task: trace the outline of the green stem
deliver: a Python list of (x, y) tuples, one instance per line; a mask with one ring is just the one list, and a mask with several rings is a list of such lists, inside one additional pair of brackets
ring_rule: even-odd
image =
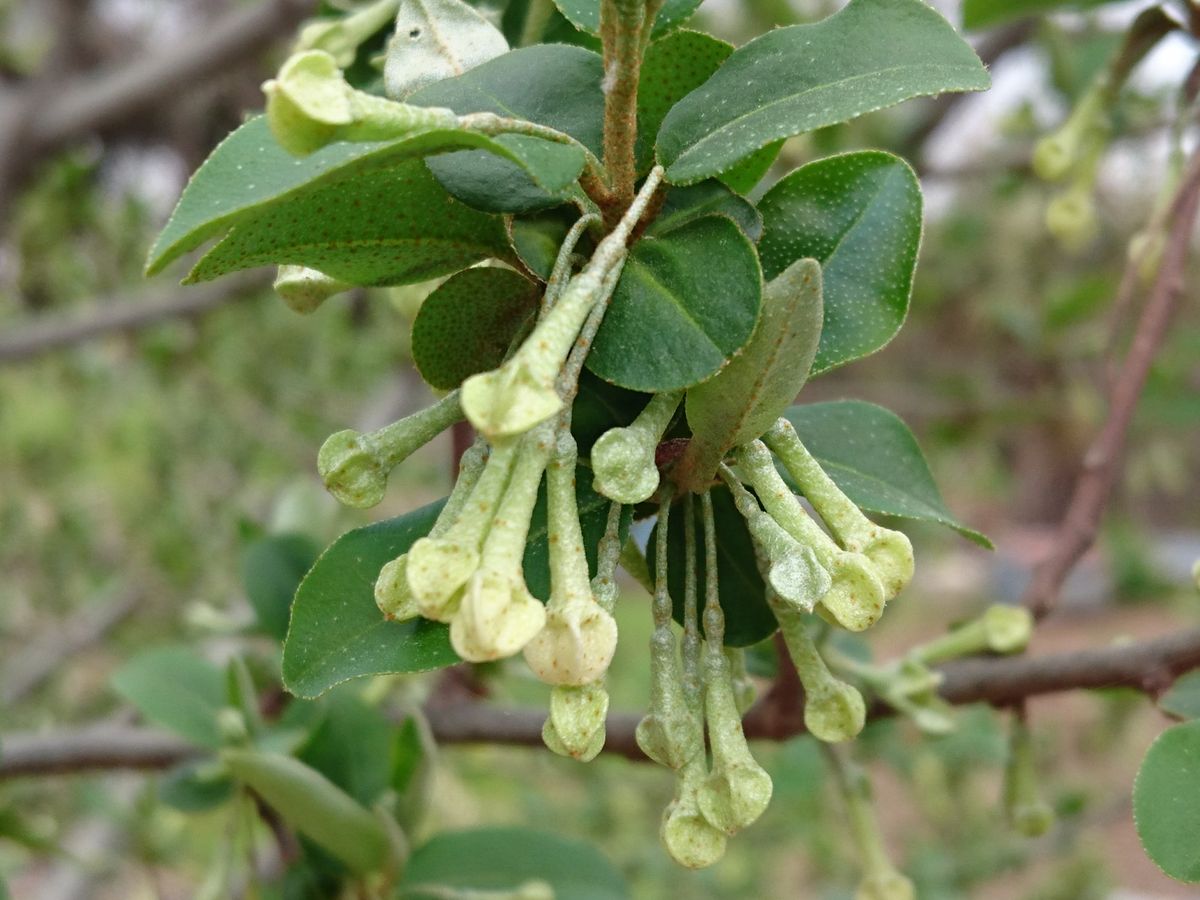
[(545, 289), (542, 304), (543, 313), (554, 306), (568, 282), (571, 274), (574, 252), (585, 230), (601, 218), (597, 215), (587, 214), (580, 217), (572, 226), (561, 245)]
[(530, 0), (518, 42), (518, 46), (524, 47), (534, 45), (540, 41), (551, 18), (554, 8), (553, 0)]
[(683, 665), (683, 681), (685, 695), (695, 715), (701, 714), (702, 695), (700, 669), (701, 644), (698, 621), (698, 570), (694, 504), (693, 495), (689, 493), (685, 499), (684, 509), (685, 559), (684, 616), (681, 654)]
[(458, 124), (461, 128), (485, 135), (516, 134), (534, 137), (551, 142), (566, 144), (580, 149), (585, 155), (585, 176), (594, 179), (601, 179), (604, 168), (591, 150), (569, 134), (547, 126), (521, 119), (501, 116), (493, 113), (478, 112), (464, 115), (458, 117)]

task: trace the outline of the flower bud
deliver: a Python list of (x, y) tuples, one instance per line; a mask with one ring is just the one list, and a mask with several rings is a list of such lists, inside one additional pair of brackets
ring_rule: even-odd
[(603, 747), (605, 736), (605, 720), (609, 704), (609, 695), (601, 682), (578, 686), (555, 686), (551, 693), (550, 714), (543, 729), (543, 738), (553, 751), (583, 761), (591, 761)]
[(682, 397), (682, 392), (669, 392), (655, 395), (629, 426), (609, 429), (593, 445), (590, 459), (595, 476), (593, 486), (597, 493), (621, 503), (632, 504), (644, 502), (653, 495), (659, 484), (659, 476), (655, 456), (658, 444), (674, 416)]
[(1035, 147), (1032, 159), (1032, 167), (1038, 177), (1047, 181), (1056, 181), (1062, 179), (1085, 159), (1090, 147), (1103, 138), (1106, 128), (1104, 104), (1106, 92), (1102, 82), (1097, 82), (1083, 96), (1062, 126), (1055, 131), (1039, 140)]
[(695, 759), (680, 771), (677, 781), (677, 795), (665, 811), (659, 835), (669, 854), (676, 862), (689, 868), (704, 868), (717, 862), (724, 854), (727, 841), (726, 834), (711, 824), (700, 811), (697, 799), (704, 777), (704, 767), (701, 759)]
[(856, 894), (856, 900), (911, 900), (916, 896), (911, 882), (896, 869), (888, 856), (871, 801), (871, 790), (865, 772), (832, 748), (826, 754), (845, 802), (854, 846), (863, 862), (863, 876)]
[(808, 634), (803, 617), (792, 608), (776, 601), (772, 603), (790, 656), (804, 688), (805, 698), (804, 716), (806, 728), (819, 740), (829, 743), (849, 741), (860, 733), (865, 723), (865, 704), (859, 691), (833, 675)]
[(781, 417), (764, 438), (767, 445), (779, 458), (800, 489), (845, 551), (866, 555), (885, 591), (884, 600), (894, 598), (911, 579), (914, 571), (914, 560), (911, 542), (902, 532), (884, 528), (869, 520), (854, 502), (849, 499), (805, 448), (791, 423)]
[(761, 441), (756, 441), (741, 448), (738, 455), (739, 463), (771, 517), (802, 545), (811, 549), (820, 565), (831, 577), (831, 587), (818, 601), (841, 626), (853, 631), (861, 631), (873, 624), (882, 613), (885, 601), (885, 589), (876, 573), (876, 568), (864, 554), (843, 550), (816, 524), (778, 474), (770, 453)]
[(374, 595), (377, 605), (386, 618), (393, 621), (405, 621), (421, 614), (421, 609), (410, 589), (407, 574), (408, 554), (406, 553), (386, 564), (381, 570), (374, 587)]
[(562, 606), (548, 609), (545, 626), (525, 648), (524, 655), (532, 671), (543, 682), (555, 685), (584, 685), (603, 677), (612, 659), (617, 643), (617, 627), (615, 618), (589, 598), (573, 600)]
[(333, 56), (339, 68), (347, 68), (352, 65), (359, 47), (376, 33), (389, 24), (396, 14), (400, 0), (378, 0), (359, 11), (340, 18), (325, 18), (312, 21), (304, 25), (293, 48), (293, 53), (309, 50), (322, 50)]
[(1010, 732), (1008, 761), (1005, 772), (1004, 789), (1004, 802), (1006, 814), (1015, 831), (1025, 837), (1034, 838), (1045, 834), (1054, 824), (1055, 816), (1053, 810), (1042, 799), (1039, 792), (1036, 762), (1032, 736), (1027, 724), (1019, 715), (1014, 714)]
[(953, 659), (989, 652), (1004, 654), (1016, 653), (1025, 649), (1031, 636), (1034, 622), (1032, 615), (1026, 608), (1001, 604), (990, 605), (980, 617), (955, 629), (948, 634), (913, 649), (909, 654), (910, 658), (926, 665), (933, 665)]
[(1077, 252), (1086, 247), (1099, 233), (1099, 219), (1090, 184), (1072, 184), (1072, 186), (1052, 199), (1046, 210), (1045, 220), (1048, 231), (1067, 250)]
[(512, 656), (521, 650), (545, 625), (545, 607), (527, 591), (522, 578), (491, 571), (476, 571), (467, 583), (457, 612), (451, 621), (450, 632), (451, 643), (459, 657), (472, 662), (483, 662)]
[(872, 873), (863, 878), (855, 894), (855, 900), (915, 900), (916, 894), (912, 881), (898, 871), (893, 869)]
[(452, 392), (427, 408), (374, 432), (362, 434), (349, 429), (335, 433), (324, 442), (318, 454), (317, 468), (327, 488), (342, 504), (358, 508), (367, 508), (378, 504), (384, 496), (389, 472), (414, 452), (463, 417), (458, 392)]
[(312, 313), (328, 298), (351, 289), (353, 285), (336, 280), (314, 269), (296, 265), (280, 265), (273, 286), (276, 292), (293, 311), (302, 314)]
[(290, 153), (300, 156), (308, 155), (335, 141), (344, 140), (370, 141), (391, 139), (413, 132), (431, 128), (455, 128), (458, 124), (457, 116), (449, 109), (414, 107), (371, 95), (353, 88), (347, 83), (333, 56), (322, 50), (308, 50), (292, 55), (282, 66), (277, 77), (264, 83), (268, 123), (277, 141)]

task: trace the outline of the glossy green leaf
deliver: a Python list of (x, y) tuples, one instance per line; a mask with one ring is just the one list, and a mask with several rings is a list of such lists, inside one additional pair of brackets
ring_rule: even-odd
[(509, 218), (508, 223), (510, 245), (527, 269), (544, 281), (549, 280), (561, 246), (579, 213), (572, 207), (563, 207), (529, 215)]
[(867, 355), (887, 344), (896, 335), (906, 318), (922, 231), (922, 197), (917, 176), (903, 160), (885, 152), (867, 151), (835, 156), (805, 165), (778, 182), (758, 203), (765, 225), (759, 247), (765, 278), (773, 278), (798, 259), (812, 257), (821, 263), (824, 282), (824, 325), (813, 374)]
[(146, 274), (153, 275), (175, 259), (228, 229), (233, 224), (278, 202), (368, 169), (395, 166), (402, 161), (465, 148), (477, 148), (502, 157), (521, 167), (547, 191), (560, 192), (576, 180), (585, 162), (579, 148), (511, 134), (495, 139), (465, 131), (448, 129), (424, 132), (389, 141), (360, 143), (336, 142), (304, 158), (293, 157), (281, 148), (270, 133), (264, 116), (259, 116), (242, 125), (221, 143), (189, 181), (171, 217), (149, 253)]
[(807, 448), (846, 495), (864, 510), (893, 516), (934, 522), (950, 527), (974, 542), (990, 549), (992, 545), (986, 537), (957, 521), (946, 507), (922, 452), (910, 430), (898, 416), (882, 407), (860, 401), (835, 401), (794, 406), (786, 413)]
[(632, 249), (586, 364), (604, 380), (630, 389), (651, 392), (691, 387), (716, 373), (749, 340), (757, 320), (761, 299), (761, 274), (755, 248), (733, 221), (722, 216), (705, 216), (659, 237), (645, 236)]
[(319, 555), (320, 549), (308, 536), (299, 534), (281, 534), (260, 538), (246, 548), (241, 561), (242, 581), (260, 629), (279, 640), (283, 640), (287, 632), (292, 600), (299, 584)]
[(761, 214), (750, 202), (732, 191), (720, 181), (714, 179), (683, 187), (672, 187), (667, 191), (662, 208), (647, 230), (647, 235), (660, 236), (707, 215), (723, 215), (733, 220), (751, 241), (758, 241), (762, 234), (763, 224)]
[(386, 169), (368, 170), (313, 189), (280, 202), (235, 224), (228, 235), (199, 261), (184, 283), (207, 281), (236, 270), (265, 265), (303, 265), (345, 283), (371, 286), (411, 284), (442, 276), (489, 257), (504, 258), (511, 254), (502, 221), (457, 201), (447, 193), (418, 158)]
[(543, 881), (552, 888), (554, 900), (627, 900), (630, 896), (629, 889), (621, 875), (592, 845), (553, 834), (508, 827), (489, 827), (465, 831), (440, 833), (414, 851), (407, 864), (399, 886), (398, 897), (402, 900), (439, 900), (451, 892), (456, 896), (470, 892), (510, 892), (530, 881)]
[(677, 104), (666, 117), (657, 138), (657, 153), (670, 182), (685, 184), (715, 176), (774, 141), (844, 121), (911, 98), (950, 91), (983, 90), (990, 84), (987, 73), (971, 48), (938, 13), (919, 0), (853, 0), (844, 9), (821, 22), (772, 30), (735, 51), (712, 78)]
[[(765, 599), (765, 586), (758, 569), (752, 539), (727, 487), (717, 486), (712, 491), (717, 543), (718, 587), (721, 607), (725, 615), (725, 645), (737, 647), (748, 647), (765, 639), (777, 630), (778, 624)], [(674, 605), (674, 619), (683, 622), (685, 562), (686, 558), (684, 504), (676, 501), (669, 522), (668, 547), (668, 585)], [(706, 581), (701, 503), (695, 501), (693, 505), (696, 524), (699, 604), (702, 612)], [(656, 545), (661, 536), (656, 525), (650, 536), (647, 553), (652, 575), (655, 571)]]
[(1071, 9), (1082, 10), (1116, 2), (1118, 0), (964, 0), (962, 7), (963, 28), (974, 29), (996, 26), (1015, 19), (1048, 13), (1054, 11)]
[(440, 501), (399, 517), (348, 532), (329, 546), (306, 576), (296, 594), (289, 631), (284, 646), (282, 670), (285, 687), (298, 697), (316, 697), (341, 682), (367, 675), (424, 671), (454, 664), (459, 660), (449, 645), (448, 628), (444, 624), (418, 619), (402, 622), (386, 621), (374, 601), (374, 583), (381, 568), (427, 533), (441, 507)]
[(647, 48), (641, 67), (638, 94), (638, 117), (637, 158), (640, 173), (648, 171), (654, 160), (654, 140), (668, 111), (684, 97), (707, 81), (733, 51), (733, 45), (702, 32), (681, 30), (653, 42)]
[(1189, 883), (1200, 882), (1200, 779), (1200, 721), (1192, 721), (1169, 728), (1158, 737), (1149, 749), (1136, 777), (1133, 793), (1134, 819), (1138, 835), (1147, 854), (1170, 877)]
[(821, 269), (814, 260), (799, 260), (766, 285), (763, 296), (763, 309), (754, 335), (740, 354), (715, 377), (687, 391), (685, 412), (694, 437), (687, 450), (697, 478), (707, 481), (715, 474), (718, 464), (733, 447), (760, 438), (791, 405), (807, 379), (820, 337), (822, 316)]
[[(564, 17), (579, 29), (593, 35), (598, 35), (600, 27), (600, 0), (555, 0), (555, 4)], [(652, 32), (653, 37), (661, 37), (688, 20), (703, 0), (665, 0), (655, 20)]]
[(1164, 712), (1182, 719), (1200, 719), (1200, 669), (1186, 674), (1177, 679), (1168, 691), (1159, 698), (1157, 704)]
[(218, 747), (222, 742), (217, 723), (217, 714), (226, 704), (224, 677), (220, 669), (186, 647), (168, 646), (151, 649), (137, 655), (120, 668), (112, 677), (112, 688), (122, 697), (134, 706), (145, 719), (175, 732), (192, 742), (205, 747)]
[(451, 390), (459, 386), (466, 377), (498, 366), (514, 340), (529, 324), (538, 307), (538, 289), (530, 280), (512, 270), (495, 267), (467, 269), (449, 278), (424, 300), (412, 327), (412, 357), (423, 378), (435, 389)]
[(760, 182), (770, 169), (782, 149), (784, 141), (778, 140), (749, 155), (730, 168), (723, 171), (716, 177), (738, 194), (746, 195)]
[(225, 750), (220, 758), (234, 777), (251, 788), (290, 825), (358, 873), (366, 873), (382, 868), (389, 855), (388, 837), (382, 822), (375, 814), (357, 802), (323, 775), (299, 760), (286, 755), (252, 750)]
[[(603, 121), (602, 62), (597, 54), (579, 47), (546, 44), (514, 50), (477, 67), (460, 76), (435, 83), (413, 94), (407, 101), (417, 105), (448, 107), (461, 114), (488, 112), (535, 122), (569, 134), (594, 153), (601, 154)], [(427, 164), (450, 193), (477, 208), (494, 212), (525, 212), (563, 203), (565, 183), (555, 188), (534, 181), (529, 174), (511, 162), (484, 152), (467, 151), (431, 158)]]
[(391, 771), (390, 753), (396, 728), (383, 712), (367, 703), (347, 686), (331, 693), (321, 701), (325, 708), (322, 719), (296, 755), (302, 761), (316, 770), (364, 806), (371, 807), (389, 787)]

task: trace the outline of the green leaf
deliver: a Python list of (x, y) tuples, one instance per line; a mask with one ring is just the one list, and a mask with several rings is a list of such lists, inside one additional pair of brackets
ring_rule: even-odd
[(743, 195), (748, 194), (762, 179), (770, 169), (782, 149), (784, 141), (780, 140), (771, 143), (748, 156), (738, 163), (719, 174), (718, 178), (732, 190)]
[(250, 120), (225, 139), (191, 178), (172, 215), (149, 253), (145, 274), (153, 275), (178, 257), (228, 229), (231, 225), (284, 199), (371, 168), (384, 168), (412, 159), (464, 148), (479, 148), (520, 164), (546, 191), (560, 192), (576, 180), (585, 162), (579, 148), (511, 134), (494, 139), (470, 132), (449, 129), (424, 132), (389, 141), (360, 143), (336, 142), (304, 158), (293, 157), (281, 148), (271, 134), (263, 115)]
[(528, 325), (538, 306), (538, 288), (525, 277), (509, 269), (488, 267), (468, 269), (452, 276), (424, 300), (412, 328), (412, 357), (423, 378), (434, 388), (447, 391), (458, 387), (467, 376), (499, 366), (512, 342)]
[[(748, 647), (772, 635), (778, 629), (778, 624), (765, 599), (765, 586), (758, 569), (752, 539), (728, 489), (718, 485), (711, 490), (716, 525), (718, 584), (720, 604), (725, 615), (725, 645), (736, 647)], [(686, 558), (684, 504), (677, 501), (672, 507), (669, 523), (668, 546), (668, 586), (674, 605), (674, 619), (683, 622), (685, 564)], [(706, 581), (703, 527), (700, 502), (693, 503), (697, 538), (698, 600), (702, 619)], [(661, 536), (656, 523), (647, 547), (647, 557), (653, 577), (656, 569), (656, 545)]]
[(543, 281), (547, 281), (552, 273), (561, 246), (578, 214), (571, 206), (509, 219), (510, 246), (525, 266)]
[(602, 380), (585, 369), (581, 374), (578, 393), (572, 408), (571, 428), (581, 455), (587, 456), (596, 440), (606, 431), (614, 427), (629, 426), (650, 400), (650, 395), (621, 388)]
[(226, 705), (224, 677), (221, 670), (186, 647), (169, 646), (151, 649), (137, 655), (118, 670), (112, 677), (112, 686), (117, 693), (136, 708), (146, 720), (171, 730), (200, 746), (214, 748), (221, 745), (222, 740), (217, 723), (217, 713)]
[(1170, 715), (1185, 719), (1200, 719), (1200, 669), (1186, 674), (1176, 680), (1169, 690), (1159, 698), (1157, 704), (1159, 708)]
[(732, 191), (720, 181), (714, 179), (683, 187), (672, 187), (667, 191), (663, 205), (658, 215), (648, 228), (646, 233), (655, 236), (661, 236), (690, 222), (707, 215), (723, 215), (733, 220), (751, 241), (758, 241), (762, 234), (763, 220), (758, 210), (747, 200)]
[(791, 407), (786, 414), (809, 451), (848, 497), (864, 510), (898, 517), (935, 522), (951, 528), (983, 547), (992, 548), (991, 542), (983, 535), (958, 522), (946, 508), (923, 454), (910, 430), (898, 416), (882, 407), (860, 401), (832, 401)]
[[(598, 54), (579, 47), (545, 44), (511, 51), (452, 79), (437, 82), (415, 93), (408, 102), (418, 105), (448, 107), (461, 115), (483, 111), (533, 121), (570, 135), (596, 154), (603, 152), (603, 64)], [(555, 188), (537, 182), (513, 163), (487, 153), (468, 151), (431, 158), (427, 164), (450, 193), (477, 208), (492, 212), (525, 212), (563, 203), (566, 182)]]
[(793, 402), (806, 381), (820, 339), (822, 314), (821, 269), (814, 260), (799, 260), (767, 285), (763, 297), (763, 310), (752, 339), (738, 356), (713, 378), (687, 391), (685, 412), (694, 437), (687, 450), (697, 479), (710, 480), (724, 456), (734, 447), (756, 439), (769, 429)]
[(1147, 854), (1168, 876), (1189, 883), (1200, 882), (1200, 783), (1200, 721), (1193, 721), (1171, 727), (1161, 734), (1150, 747), (1136, 777), (1133, 793), (1134, 819), (1138, 835)]
[(733, 45), (702, 32), (682, 30), (652, 42), (647, 49), (641, 67), (637, 99), (638, 109), (637, 161), (640, 172), (647, 172), (653, 163), (655, 138), (668, 111), (684, 97), (707, 81), (733, 51)]
[(632, 248), (587, 362), (589, 368), (603, 379), (623, 387), (648, 392), (673, 390), (692, 386), (715, 374), (751, 338), (761, 302), (761, 275), (754, 247), (732, 220), (721, 216), (706, 216), (659, 237), (646, 236)]
[(919, 0), (853, 0), (844, 9), (821, 22), (772, 30), (735, 51), (713, 77), (678, 103), (667, 116), (657, 137), (658, 160), (666, 167), (667, 180), (685, 185), (720, 173), (774, 141), (844, 121), (911, 98), (950, 91), (981, 90), (989, 86), (987, 73), (971, 48), (938, 13)]
[(443, 624), (420, 619), (398, 622), (387, 621), (374, 602), (374, 583), (382, 566), (402, 553), (431, 528), (442, 505), (440, 501), (402, 516), (346, 533), (322, 554), (300, 585), (293, 606), (291, 622), (283, 653), (282, 673), (285, 687), (296, 696), (312, 698), (347, 680), (365, 675), (427, 671), (456, 663), (458, 658), (449, 645), (448, 628)]
[(265, 265), (303, 265), (346, 283), (372, 286), (410, 284), (449, 274), (488, 257), (510, 258), (510, 251), (502, 220), (473, 209), (451, 197), (418, 158), (386, 169), (373, 169), (315, 187), (235, 223), (229, 234), (198, 262), (184, 283), (207, 281), (236, 270)]
[(1115, 2), (1118, 0), (964, 0), (962, 8), (963, 28), (976, 29), (996, 26), (1015, 19), (1041, 14), (1062, 9), (1087, 9)]
[(803, 166), (777, 183), (758, 203), (765, 225), (759, 248), (765, 278), (772, 279), (798, 259), (812, 257), (821, 263), (824, 282), (824, 325), (813, 374), (877, 351), (894, 337), (906, 318), (922, 231), (922, 197), (917, 176), (903, 160), (885, 152), (867, 151), (831, 157)]
[(380, 710), (368, 704), (354, 692), (344, 688), (332, 692), (323, 701), (325, 712), (323, 719), (296, 755), (303, 762), (315, 769), (364, 806), (371, 807), (389, 787), (391, 771), (390, 755), (395, 727)]
[(241, 563), (242, 579), (250, 604), (254, 610), (259, 628), (280, 641), (286, 636), (292, 600), (303, 577), (318, 557), (320, 548), (307, 536), (298, 534), (280, 534), (258, 539), (248, 546), (243, 554)]
[(436, 900), (451, 893), (512, 891), (529, 881), (543, 881), (551, 886), (555, 900), (627, 900), (630, 896), (629, 889), (621, 875), (592, 845), (553, 834), (508, 827), (490, 827), (458, 832), (442, 832), (415, 850), (407, 862), (397, 896), (403, 900)]
[(234, 784), (228, 777), (211, 759), (186, 763), (168, 772), (157, 784), (157, 800), (184, 813), (200, 813), (222, 806), (234, 796)]
[(319, 772), (295, 758), (280, 754), (249, 750), (226, 750), (221, 755), (222, 761), (236, 779), (248, 785), (290, 825), (358, 873), (370, 872), (381, 868), (387, 861), (389, 853), (388, 839), (382, 820), (356, 801)]
[[(599, 35), (600, 23), (600, 0), (555, 0), (555, 4), (564, 17), (579, 29), (593, 35)], [(660, 37), (682, 24), (695, 12), (702, 0), (665, 0), (655, 20), (651, 36)]]

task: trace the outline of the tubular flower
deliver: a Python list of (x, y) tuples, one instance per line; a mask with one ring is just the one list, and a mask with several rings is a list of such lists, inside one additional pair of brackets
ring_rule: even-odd
[(323, 50), (307, 50), (295, 54), (285, 61), (277, 76), (263, 84), (268, 123), (277, 141), (289, 152), (298, 156), (308, 155), (335, 141), (368, 141), (385, 140), (433, 128), (455, 128), (458, 124), (457, 115), (450, 109), (416, 107), (372, 95), (352, 88), (346, 81), (334, 56)]
[(482, 547), (511, 476), (517, 450), (515, 441), (495, 446), (458, 516), (448, 528), (438, 535), (418, 539), (409, 549), (406, 570), (409, 587), (423, 617), (449, 623), (458, 610), (463, 587), (478, 568)]
[(1026, 837), (1037, 837), (1043, 835), (1052, 827), (1055, 817), (1053, 811), (1040, 795), (1033, 742), (1028, 725), (1020, 715), (1014, 714), (1010, 732), (1009, 753), (1004, 782), (1004, 802), (1006, 814), (1014, 830)]
[(383, 499), (390, 472), (412, 453), (463, 417), (458, 392), (454, 391), (427, 408), (376, 431), (364, 434), (351, 430), (340, 431), (330, 436), (319, 449), (317, 465), (319, 473), (327, 489), (343, 504), (357, 508), (368, 508), (377, 504)]
[(558, 437), (556, 451), (547, 471), (548, 534), (551, 593), (546, 609), (546, 625), (524, 649), (526, 661), (540, 680), (553, 685), (585, 685), (602, 678), (610, 663), (617, 644), (617, 626), (614, 617), (596, 601), (592, 592), (575, 494), (576, 444), (568, 429), (562, 429)]
[(543, 740), (553, 752), (587, 762), (597, 756), (605, 742), (605, 719), (609, 705), (609, 696), (601, 681), (579, 686), (556, 685), (551, 692), (550, 714), (543, 727)]
[(702, 868), (714, 864), (722, 857), (726, 849), (727, 837), (724, 831), (712, 825), (700, 809), (699, 796), (705, 785), (705, 769), (702, 757), (695, 757), (681, 768), (677, 777), (675, 797), (665, 810), (659, 836), (673, 859), (680, 864), (690, 868)]
[(598, 493), (615, 501), (627, 504), (641, 503), (651, 497), (659, 485), (659, 474), (655, 459), (656, 448), (677, 410), (682, 397), (682, 392), (668, 392), (655, 395), (629, 426), (609, 429), (593, 445), (590, 458), (595, 476), (593, 486)]
[(738, 510), (745, 520), (760, 557), (766, 562), (765, 579), (778, 598), (801, 610), (811, 612), (817, 601), (828, 593), (833, 585), (830, 575), (819, 563), (813, 550), (801, 544), (764, 510), (728, 468), (722, 464), (719, 473), (732, 492)]
[[(409, 555), (405, 553), (383, 566), (375, 584), (374, 593), (377, 605), (387, 618), (394, 620), (405, 620), (421, 614), (421, 609), (410, 587), (407, 572)], [(439, 514), (427, 537), (435, 539), (446, 533), (458, 519), (484, 469), (488, 454), (486, 445), (478, 441), (463, 454), (460, 462), (458, 478), (450, 495)]]
[(452, 646), (463, 659), (480, 662), (511, 656), (518, 652), (543, 628), (546, 618), (545, 606), (529, 593), (523, 577), (523, 558), (528, 530), (540, 483), (552, 451), (553, 435), (551, 429), (543, 426), (524, 438), (508, 484), (483, 544), (478, 570), (468, 580), (458, 609), (451, 621), (450, 635)]
[(910, 540), (901, 532), (881, 527), (867, 518), (857, 506), (840, 489), (805, 448), (791, 423), (782, 417), (764, 437), (766, 444), (779, 458), (805, 496), (845, 550), (865, 555), (874, 567), (878, 577), (885, 589), (885, 600), (895, 597), (912, 578), (914, 567), (913, 551)]
[(878, 620), (884, 605), (884, 589), (871, 562), (861, 553), (842, 550), (808, 514), (777, 472), (770, 453), (760, 440), (741, 447), (738, 453), (739, 468), (753, 487), (771, 517), (802, 545), (811, 549), (821, 567), (827, 571), (831, 579), (831, 587), (818, 601), (842, 626), (852, 631), (864, 630)]
[(401, 0), (378, 0), (352, 14), (336, 19), (319, 19), (308, 23), (302, 27), (293, 51), (322, 50), (333, 56), (340, 68), (352, 66), (359, 47), (394, 19)]
[(994, 603), (982, 615), (941, 637), (913, 649), (909, 654), (910, 658), (928, 666), (954, 659), (989, 652), (1004, 654), (1018, 653), (1026, 648), (1033, 631), (1033, 616), (1027, 608)]
[(326, 300), (335, 295), (351, 289), (352, 285), (334, 279), (317, 270), (297, 265), (280, 265), (272, 287), (289, 308), (300, 314), (308, 314), (313, 312)]

